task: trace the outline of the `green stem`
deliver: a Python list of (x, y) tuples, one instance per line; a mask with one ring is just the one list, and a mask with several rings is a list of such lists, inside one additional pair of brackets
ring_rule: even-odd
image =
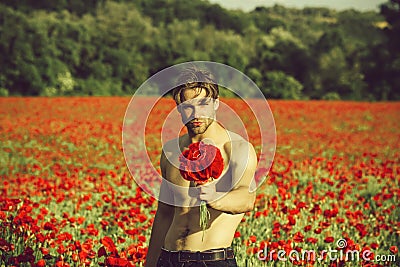
[(203, 241), (206, 228), (210, 219), (210, 213), (207, 208), (207, 205), (205, 201), (201, 201), (200, 206), (200, 226), (202, 229), (203, 233), (202, 237), (202, 241)]

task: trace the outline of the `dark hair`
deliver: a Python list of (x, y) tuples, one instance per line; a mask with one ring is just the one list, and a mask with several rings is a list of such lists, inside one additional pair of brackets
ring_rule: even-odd
[(187, 89), (193, 89), (198, 90), (197, 95), (200, 94), (202, 88), (206, 91), (206, 96), (211, 98), (217, 99), (219, 95), (219, 90), (218, 85), (215, 80), (215, 78), (212, 73), (206, 70), (199, 69), (195, 66), (191, 66), (182, 72), (178, 78), (176, 83), (180, 84), (172, 90), (172, 95), (174, 99), (177, 104), (181, 104), (183, 96), (183, 91)]

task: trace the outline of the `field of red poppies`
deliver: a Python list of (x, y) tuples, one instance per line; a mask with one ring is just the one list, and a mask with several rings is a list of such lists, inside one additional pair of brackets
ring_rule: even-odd
[[(400, 103), (374, 103), (303, 101), (270, 101), (277, 129), (277, 150), (272, 169), (259, 189), (255, 210), (244, 217), (235, 235), (234, 246), (240, 266), (289, 266), (298, 265), (321, 266), (399, 266), (400, 212), (399, 206), (400, 186)], [(126, 166), (121, 141), (122, 124), (129, 98), (99, 97), (73, 98), (0, 98), (0, 175), (1, 179), (0, 212), (0, 266), (143, 266), (151, 227), (157, 203), (153, 198), (136, 186)], [(160, 149), (157, 138), (162, 124), (157, 116), (150, 116), (146, 133), (150, 157), (156, 165)], [(157, 114), (164, 114), (175, 104), (166, 99)], [(303, 250), (316, 250), (317, 258), (301, 258)], [(326, 253), (318, 257), (320, 251), (336, 248), (336, 259)], [(227, 99), (226, 103), (239, 109), (235, 111), (240, 114), (238, 100)], [(344, 258), (351, 251), (359, 251), (359, 259)], [(247, 128), (255, 127), (254, 120), (244, 120)], [(257, 140), (257, 131), (249, 131), (251, 140)], [(140, 175), (150, 175), (145, 165), (140, 171)]]

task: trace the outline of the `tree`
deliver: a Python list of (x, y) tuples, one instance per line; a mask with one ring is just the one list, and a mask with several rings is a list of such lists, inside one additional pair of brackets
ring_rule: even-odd
[(268, 33), (274, 28), (282, 27), (283, 29), (286, 25), (286, 21), (282, 18), (277, 18), (277, 16), (271, 16), (270, 13), (270, 8), (262, 7), (258, 7), (253, 11), (251, 12), (252, 18), (253, 21), (255, 26), (265, 33)]
[(287, 99), (293, 99), (297, 100), (302, 98), (301, 92), (303, 88), (302, 84), (298, 82), (295, 78), (280, 71), (273, 71), (266, 74), (266, 84), (261, 89), (263, 93), (266, 97), (272, 98)]
[[(388, 26), (383, 30), (388, 38), (386, 45), (385, 45), (390, 55), (386, 62), (386, 66), (384, 76), (384, 80), (387, 82), (386, 87), (381, 88), (385, 91), (390, 90), (384, 94), (385, 98), (392, 100), (400, 100), (400, 93), (398, 93), (398, 88), (400, 88), (400, 0), (391, 0), (386, 3), (381, 5), (381, 13), (385, 18), (388, 24)], [(390, 89), (386, 88), (390, 86)]]
[[(303, 83), (308, 80), (311, 59), (306, 48), (300, 40), (292, 35), (291, 33), (282, 28), (273, 28), (269, 34), (260, 36), (256, 44), (256, 52), (254, 57), (253, 57), (249, 68), (258, 68), (260, 73), (268, 73), (272, 71), (279, 71), (292, 77), (298, 82)], [(265, 86), (266, 78), (264, 75), (263, 82), (256, 83), (260, 86)]]
[(94, 11), (98, 5), (104, 3), (104, 0), (88, 0), (84, 1), (78, 0), (56, 0), (52, 1), (44, 0), (17, 0), (19, 1), (11, 0), (2, 0), (1, 2), (6, 5), (23, 12), (28, 13), (38, 10), (42, 10), (60, 12), (63, 10), (67, 10), (72, 13), (79, 15), (82, 15), (86, 13), (90, 13)]
[(310, 96), (314, 98), (320, 98), (328, 92), (337, 92), (344, 99), (350, 99), (361, 100), (364, 96), (364, 90), (366, 86), (363, 75), (357, 67), (357, 65), (351, 66), (348, 62), (345, 51), (339, 47), (334, 47), (326, 52), (319, 55), (317, 65), (312, 75), (311, 81), (312, 81), (314, 90)]
[[(381, 16), (375, 12), (359, 12), (352, 10), (338, 12), (324, 8), (313, 8), (297, 9), (276, 5), (272, 7), (260, 7), (251, 12), (225, 9), (218, 5), (201, 0), (188, 1), (184, 0), (89, 0), (85, 2), (74, 0), (43, 1), (25, 0), (18, 1), (2, 0), (0, 6), (0, 94), (18, 94), (25, 95), (52, 94), (54, 87), (56, 94), (130, 94), (151, 75), (172, 64), (193, 60), (209, 60), (228, 64), (246, 73), (262, 88), (286, 88), (278, 83), (278, 77), (289, 84), (302, 84), (301, 94), (313, 98), (330, 97), (336, 92), (344, 99), (396, 99), (400, 98), (395, 89), (399, 87), (399, 0), (392, 0), (382, 6)], [(295, 98), (299, 96), (298, 86), (291, 86), (298, 89), (285, 89), (284, 94), (274, 90), (275, 97)], [(68, 72), (74, 83), (73, 90), (61, 90), (60, 77), (64, 77)], [(383, 21), (383, 17), (387, 18), (386, 28), (382, 31)]]
[(2, 37), (0, 43), (0, 72), (2, 76), (0, 87), (7, 88), (12, 95), (38, 95), (45, 86), (51, 86), (56, 79), (58, 73), (68, 71), (67, 67), (61, 61), (57, 60), (56, 51), (52, 42), (48, 37), (45, 24), (37, 23), (36, 18), (25, 17), (23, 13), (1, 5), (0, 10), (0, 17), (2, 17), (2, 24), (0, 24), (0, 32)]

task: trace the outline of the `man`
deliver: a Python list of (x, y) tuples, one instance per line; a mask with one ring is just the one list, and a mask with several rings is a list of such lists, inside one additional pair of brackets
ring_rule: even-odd
[[(257, 158), (253, 146), (239, 135), (229, 131), (216, 121), (216, 112), (219, 106), (218, 87), (211, 73), (193, 67), (182, 73), (179, 79), (179, 86), (173, 90), (173, 95), (183, 122), (189, 133), (168, 142), (163, 147), (160, 163), (161, 172), (164, 179), (161, 186), (159, 202), (152, 230), (146, 263), (146, 267), (181, 266), (237, 266), (231, 245), (238, 225), (246, 212), (252, 210), (255, 202), (255, 193), (253, 179), (257, 163)], [(220, 177), (214, 181), (198, 187), (192, 182), (183, 179), (179, 171), (179, 156), (190, 144), (200, 141), (210, 143), (219, 148), (224, 160), (224, 169)], [(210, 218), (204, 237), (199, 222), (200, 211), (198, 206), (201, 201), (206, 201), (210, 214)], [(168, 199), (173, 201), (162, 201)]]

